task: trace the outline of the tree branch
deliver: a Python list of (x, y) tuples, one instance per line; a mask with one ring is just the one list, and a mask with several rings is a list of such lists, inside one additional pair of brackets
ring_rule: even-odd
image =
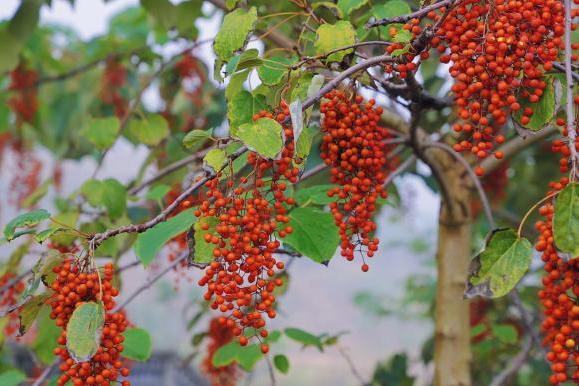
[(397, 23), (405, 23), (409, 21), (414, 18), (418, 18), (419, 19), (424, 17), (430, 12), (438, 9), (448, 5), (455, 0), (442, 0), (435, 3), (425, 7), (415, 12), (405, 15), (387, 18), (380, 19), (366, 24), (366, 28), (371, 28), (390, 24)]
[(493, 171), (507, 160), (526, 148), (539, 141), (540, 141), (557, 132), (556, 126), (548, 126), (536, 134), (525, 138), (518, 136), (510, 140), (497, 149), (498, 150), (504, 152), (504, 157), (500, 160), (493, 157), (488, 157), (481, 161), (480, 165), (484, 170), (486, 176)]
[(573, 82), (571, 62), (572, 58), (572, 46), (571, 42), (572, 18), (571, 0), (564, 0), (565, 14), (565, 21), (564, 25), (565, 29), (565, 40), (564, 61), (566, 80), (566, 93), (567, 97), (566, 104), (567, 135), (568, 143), (568, 147), (570, 151), (569, 159), (570, 179), (573, 182), (579, 175), (579, 154), (576, 148), (576, 124), (575, 119), (573, 91), (574, 86)]
[(533, 346), (533, 340), (529, 337), (524, 340), (523, 346), (520, 352), (514, 357), (510, 361), (506, 367), (498, 374), (494, 378), (491, 382), (489, 386), (501, 386), (506, 385), (512, 376), (515, 375), (526, 362)]

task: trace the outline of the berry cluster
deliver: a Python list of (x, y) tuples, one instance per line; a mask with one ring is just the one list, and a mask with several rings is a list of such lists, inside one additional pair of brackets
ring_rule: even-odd
[[(555, 153), (560, 153), (562, 157), (559, 162), (560, 169), (561, 173), (566, 173), (570, 172), (569, 167), (569, 159), (571, 152), (570, 148), (571, 144), (564, 140), (561, 139), (553, 141), (551, 150)], [(566, 120), (559, 117), (556, 121), (557, 125), (561, 127), (562, 136), (565, 138), (568, 138), (568, 126)], [(575, 149), (579, 152), (579, 130), (579, 119), (576, 118), (575, 122), (575, 126), (576, 136), (574, 145)], [(575, 95), (574, 98), (575, 112), (577, 113), (579, 110), (579, 95)], [(579, 173), (579, 169), (574, 172)]]
[(388, 173), (388, 165), (387, 154), (390, 147), (383, 142), (390, 136), (388, 130), (378, 125), (382, 111), (382, 107), (376, 107), (373, 99), (364, 104), (361, 96), (348, 97), (345, 92), (335, 90), (325, 95), (326, 101), (319, 107), (323, 117), (321, 125), (323, 136), (321, 148), (321, 157), (331, 168), (331, 182), (338, 185), (327, 193), (329, 197), (335, 197), (337, 201), (330, 203), (330, 209), (338, 227), (341, 240), (341, 254), (348, 260), (353, 260), (357, 251), (363, 258), (362, 270), (367, 272), (368, 266), (365, 261), (365, 256), (372, 257), (378, 248), (378, 239), (371, 235), (376, 229), (376, 225), (372, 218), (376, 211), (378, 198), (386, 198), (387, 194), (383, 187)]
[[(199, 284), (206, 287), (205, 299), (211, 302), (211, 307), (228, 314), (228, 318), (223, 317), (219, 320), (234, 332), (242, 346), (248, 344), (248, 338), (242, 334), (245, 328), (255, 328), (257, 338), (268, 336), (264, 315), (270, 318), (276, 317), (274, 288), (283, 284), (281, 278), (275, 278), (276, 270), (285, 268), (283, 262), (275, 260), (274, 254), (281, 244), (274, 236), (282, 238), (294, 230), (289, 225), (288, 208), (295, 204), (295, 200), (286, 195), (287, 183), (297, 183), (299, 169), (294, 166), (294, 146), (292, 128), (284, 127), (285, 145), (278, 160), (266, 159), (253, 152), (249, 152), (248, 163), (252, 171), (246, 176), (236, 177), (230, 172), (227, 177), (223, 173), (206, 184), (208, 189), (206, 196), (196, 212), (205, 231), (205, 241), (214, 245), (213, 254), (215, 259), (207, 268)], [(275, 118), (279, 122), (283, 122), (289, 115), (289, 107), (284, 103)], [(255, 114), (254, 119), (265, 118), (274, 119), (274, 115), (268, 112)], [(268, 350), (268, 345), (262, 344), (261, 349), (265, 354)], [(220, 177), (226, 177), (226, 181), (222, 183)]]
[(26, 149), (20, 141), (17, 141), (12, 144), (12, 149), (14, 153), (16, 165), (14, 167), (15, 172), (10, 182), (10, 189), (9, 193), (10, 203), (21, 209), (25, 199), (31, 195), (39, 187), (43, 164), (32, 151)]
[[(123, 347), (124, 338), (122, 334), (126, 328), (128, 323), (123, 312), (109, 313), (115, 306), (114, 297), (118, 295), (118, 291), (112, 284), (114, 269), (112, 264), (106, 264), (99, 280), (98, 272), (90, 272), (73, 260), (67, 259), (52, 270), (57, 276), (51, 285), (54, 295), (49, 301), (52, 311), (50, 316), (62, 330), (61, 334), (57, 341), (60, 346), (54, 350), (54, 354), (60, 357), (61, 363), (59, 368), (63, 373), (57, 381), (57, 385), (64, 385), (70, 380), (74, 386), (89, 385), (96, 385), (107, 386), (117, 382), (119, 376), (128, 377), (129, 369), (124, 366), (120, 358)], [(90, 301), (102, 301), (106, 311), (100, 346), (96, 353), (89, 361), (77, 363), (70, 355), (66, 348), (66, 327), (76, 307), (82, 303)], [(124, 379), (121, 386), (130, 386), (130, 382)]]
[[(15, 283), (5, 290), (0, 296), (0, 307), (6, 308), (15, 304), (19, 296), (25, 290), (25, 282), (20, 281)], [(18, 330), (19, 318), (17, 313), (8, 313), (8, 322), (4, 329), (5, 336), (13, 336)], [(0, 277), (0, 287), (2, 287), (10, 282), (12, 282), (16, 276), (14, 273), (8, 272)]]
[(116, 58), (111, 58), (106, 61), (106, 65), (101, 83), (101, 99), (103, 103), (114, 107), (114, 111), (116, 116), (121, 119), (123, 118), (127, 110), (128, 104), (121, 94), (121, 90), (125, 85), (127, 81), (127, 71), (124, 65)]
[[(579, 259), (566, 260), (558, 252), (554, 244), (553, 227), (554, 205), (549, 201), (541, 207), (539, 212), (544, 219), (536, 223), (535, 228), (541, 233), (535, 246), (536, 250), (542, 253), (541, 257), (547, 275), (542, 278), (543, 288), (539, 293), (539, 297), (544, 307), (545, 318), (541, 327), (545, 337), (544, 341), (549, 347), (547, 358), (551, 363), (551, 369), (553, 373), (549, 379), (550, 383), (555, 385), (571, 379), (575, 382), (579, 382), (579, 371), (577, 367), (579, 363), (579, 305), (577, 299), (579, 295)], [(550, 184), (551, 190), (548, 194), (552, 194), (560, 190), (570, 181), (565, 177), (559, 181)]]
[(220, 322), (219, 318), (213, 318), (210, 322), (207, 334), (208, 339), (210, 340), (207, 347), (207, 353), (202, 363), (203, 371), (210, 377), (212, 386), (235, 386), (239, 375), (237, 365), (233, 363), (226, 366), (218, 367), (213, 366), (213, 358), (216, 351), (221, 347), (229, 343), (233, 340), (234, 336), (232, 329), (225, 323)]
[(10, 78), (11, 82), (8, 89), (13, 91), (14, 95), (8, 100), (8, 104), (16, 115), (18, 124), (25, 122), (32, 123), (36, 115), (38, 108), (38, 102), (36, 84), (38, 80), (38, 74), (35, 70), (26, 68), (24, 64), (20, 63), (10, 74)]
[[(492, 3), (476, 0), (467, 0), (451, 10), (432, 41), (432, 46), (442, 53), (441, 59), (443, 63), (453, 62), (449, 70), (456, 83), (452, 86), (459, 117), (464, 122), (454, 125), (454, 131), (466, 134), (471, 139), (461, 141), (454, 146), (456, 151), (469, 151), (479, 158), (484, 158), (493, 152), (494, 142), (501, 144), (505, 139), (498, 132), (512, 113), (520, 113), (520, 122), (524, 125), (529, 124), (533, 111), (533, 107), (523, 107), (520, 101), (538, 102), (543, 94), (547, 85), (544, 78), (545, 72), (551, 70), (562, 46), (564, 8), (561, 1), (551, 0), (533, 0), (524, 3), (510, 0), (498, 0)], [(440, 14), (433, 14), (434, 20), (441, 18)], [(497, 152), (495, 156), (500, 159), (503, 155)]]

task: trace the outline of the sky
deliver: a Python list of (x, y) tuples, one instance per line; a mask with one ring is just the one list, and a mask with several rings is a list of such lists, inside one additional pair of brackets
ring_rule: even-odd
[[(348, 331), (341, 343), (354, 360), (361, 374), (369, 379), (376, 361), (386, 360), (393, 352), (404, 350), (416, 356), (421, 342), (431, 331), (430, 323), (422, 321), (409, 321), (394, 317), (380, 319), (366, 315), (353, 305), (353, 295), (359, 291), (369, 291), (387, 299), (401, 295), (404, 282), (409, 275), (431, 271), (438, 206), (438, 197), (416, 177), (409, 176), (395, 180), (405, 199), (402, 209), (385, 208), (379, 217), (379, 235), (382, 246), (367, 274), (362, 274), (357, 264), (347, 262), (338, 256), (327, 267), (302, 259), (292, 266), (292, 280), (288, 294), (280, 299), (281, 309), (280, 316), (272, 323), (276, 328), (299, 327), (314, 333)], [(184, 354), (188, 354), (189, 345), (184, 322), (179, 318), (166, 318), (186, 303), (198, 298), (201, 292), (193, 285), (187, 287), (187, 282), (179, 281), (180, 292), (174, 293), (174, 277), (161, 282), (145, 296), (131, 304), (129, 311), (134, 323), (144, 327), (153, 333), (155, 348), (159, 350), (175, 349)], [(286, 340), (281, 342), (276, 351), (283, 349), (288, 355), (294, 370), (278, 379), (279, 386), (322, 385), (347, 386), (357, 384), (355, 379), (344, 360), (335, 348), (322, 354), (313, 349), (303, 350)], [(111, 16), (129, 6), (138, 4), (138, 0), (118, 0), (106, 2), (95, 0), (77, 0), (74, 8), (65, 0), (53, 0), (53, 7), (42, 7), (41, 23), (61, 23), (74, 29), (86, 40), (103, 33)], [(125, 142), (119, 142), (111, 151), (99, 177), (115, 177), (127, 182), (146, 155), (145, 148), (135, 148)], [(84, 159), (79, 162), (65, 163), (65, 189), (72, 190), (87, 178), (86, 170), (93, 167), (93, 159)], [(145, 280), (151, 272), (137, 267), (124, 283), (124, 293), (129, 293)], [(19, 4), (19, 0), (0, 0), (0, 20), (10, 18)], [(214, 36), (219, 20), (211, 20), (202, 25), (200, 39)], [(407, 244), (418, 238), (427, 244), (427, 248), (422, 254), (410, 251)], [(11, 165), (9, 159), (0, 170), (1, 179), (9, 182)], [(208, 63), (214, 58), (209, 44), (200, 53)], [(39, 156), (49, 165), (52, 161), (50, 155), (38, 149)], [(261, 385), (260, 377), (267, 378), (265, 369), (261, 366), (255, 384)], [(146, 99), (150, 106), (157, 102), (153, 89)], [(0, 184), (0, 199), (5, 196), (7, 184)], [(194, 284), (199, 274), (195, 272), (189, 276)], [(0, 216), (0, 222), (7, 220), (5, 214)], [(135, 258), (129, 254), (127, 261)]]

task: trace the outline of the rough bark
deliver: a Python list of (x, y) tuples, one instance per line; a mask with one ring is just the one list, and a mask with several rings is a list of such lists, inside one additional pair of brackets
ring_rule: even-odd
[(471, 230), (470, 207), (471, 193), (470, 182), (464, 169), (447, 154), (442, 151), (432, 149), (427, 159), (443, 191), (440, 213), (437, 252), (437, 286), (435, 316), (435, 386), (471, 386), (470, 366), (471, 360), (469, 304), (463, 297), (471, 251)]

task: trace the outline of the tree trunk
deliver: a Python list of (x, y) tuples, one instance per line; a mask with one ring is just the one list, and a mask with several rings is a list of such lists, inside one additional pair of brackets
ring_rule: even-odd
[(465, 170), (450, 155), (438, 149), (428, 150), (431, 156), (429, 163), (441, 187), (442, 195), (441, 209), (439, 215), (439, 226), (437, 252), (437, 288), (435, 310), (435, 371), (434, 386), (471, 386), (470, 366), (471, 360), (469, 302), (463, 298), (471, 251), (471, 220), (470, 216), (471, 182)]

